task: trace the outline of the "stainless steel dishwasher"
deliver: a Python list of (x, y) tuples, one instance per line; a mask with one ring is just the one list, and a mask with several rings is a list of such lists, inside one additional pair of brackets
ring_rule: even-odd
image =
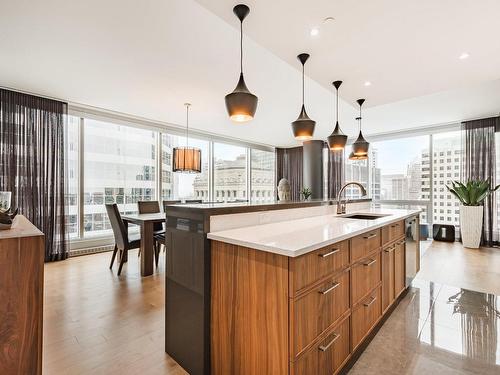
[(405, 220), (405, 231), (406, 253), (406, 286), (408, 287), (411, 283), (420, 269), (420, 233), (419, 216), (414, 216), (416, 217), (411, 217)]

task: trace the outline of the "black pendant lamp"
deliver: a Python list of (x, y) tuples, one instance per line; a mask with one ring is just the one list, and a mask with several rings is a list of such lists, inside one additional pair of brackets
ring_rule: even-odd
[(302, 106), (301, 111), (298, 118), (292, 124), (292, 129), (295, 139), (302, 141), (304, 141), (312, 139), (315, 127), (316, 122), (314, 120), (310, 119), (306, 112), (304, 104), (304, 81), (305, 73), (304, 66), (310, 55), (305, 53), (303, 53), (296, 56), (302, 65)]
[(358, 118), (355, 119), (359, 121), (359, 129), (360, 127), (359, 134), (357, 140), (353, 143), (352, 148), (352, 152), (355, 157), (364, 157), (365, 159), (368, 157), (369, 143), (364, 138), (362, 132), (362, 115), (361, 117), (362, 106), (365, 101), (365, 99), (358, 99), (357, 102), (359, 104), (360, 114)]
[(173, 149), (173, 172), (190, 173), (201, 173), (201, 149), (193, 147), (189, 147), (189, 111), (190, 103), (185, 103), (186, 109), (186, 146), (182, 147), (177, 147)]
[(225, 96), (225, 102), (227, 110), (231, 120), (235, 122), (246, 122), (253, 119), (257, 108), (258, 100), (257, 96), (256, 96), (249, 91), (244, 80), (242, 63), (243, 59), (242, 52), (243, 54), (243, 36), (242, 27), (243, 21), (248, 14), (250, 10), (248, 6), (244, 4), (238, 4), (233, 8), (233, 12), (240, 21), (240, 76), (236, 87), (233, 92)]
[(329, 147), (331, 151), (343, 150), (346, 144), (347, 140), (347, 135), (343, 134), (340, 128), (338, 120), (338, 109), (339, 97), (338, 90), (343, 81), (334, 81), (333, 84), (336, 90), (336, 124), (334, 130), (331, 135), (327, 137), (327, 142)]

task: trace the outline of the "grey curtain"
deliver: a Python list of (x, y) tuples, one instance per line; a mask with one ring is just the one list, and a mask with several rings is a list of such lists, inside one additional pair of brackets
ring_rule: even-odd
[[(464, 176), (465, 180), (478, 179), (489, 180), (492, 186), (496, 183), (496, 162), (495, 139), (495, 132), (499, 131), (500, 125), (499, 117), (489, 118), (471, 121), (462, 122), (465, 155), (464, 160)], [(499, 224), (497, 218), (495, 194), (491, 194), (485, 201), (484, 207), (483, 232), (482, 244), (488, 246), (499, 245)]]
[(300, 200), (300, 190), (302, 189), (303, 177), (303, 148), (301, 147), (289, 148), (276, 148), (276, 177), (278, 183), (282, 178), (286, 178), (289, 182), (291, 187), (291, 200)]
[(45, 234), (45, 261), (55, 261), (67, 258), (68, 250), (66, 238), (65, 221), (64, 131), (67, 118), (67, 104), (62, 102), (11, 91), (0, 89), (0, 190), (12, 192), (12, 207), (16, 208)]
[(336, 151), (330, 151), (329, 149), (328, 154), (328, 198), (335, 199), (343, 184), (345, 179), (344, 156), (344, 150)]

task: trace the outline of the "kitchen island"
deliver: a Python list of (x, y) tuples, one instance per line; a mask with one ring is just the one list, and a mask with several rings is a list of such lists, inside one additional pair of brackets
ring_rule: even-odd
[[(180, 206), (167, 213), (166, 351), (192, 374), (280, 374), (333, 373), (341, 369), (355, 354), (405, 289), (405, 219), (416, 217), (419, 211), (393, 210), (373, 210), (366, 201), (348, 205), (348, 215), (334, 215), (335, 207), (329, 202), (316, 203), (306, 206), (250, 210), (201, 207), (189, 210)], [(346, 217), (353, 211), (362, 212), (366, 217)], [(223, 210), (220, 214), (209, 213), (211, 209)]]

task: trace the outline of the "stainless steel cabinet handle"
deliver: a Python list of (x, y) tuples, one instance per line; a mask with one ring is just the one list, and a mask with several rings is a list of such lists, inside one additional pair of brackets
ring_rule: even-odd
[(362, 264), (365, 266), (369, 266), (375, 263), (376, 263), (377, 260), (375, 259), (371, 259), (369, 262), (365, 263)]
[(318, 350), (325, 352), (334, 342), (340, 338), (340, 334), (334, 334), (333, 338), (328, 344), (319, 346)]
[(324, 258), (325, 258), (336, 253), (340, 251), (339, 249), (333, 249), (333, 250), (327, 253), (323, 254), (318, 254), (319, 257)]
[(366, 307), (369, 307), (371, 305), (375, 302), (377, 298), (376, 297), (372, 297), (370, 302), (362, 304)]
[(378, 235), (375, 233), (373, 233), (367, 236), (362, 237), (365, 239), (370, 239), (375, 237)]
[(320, 290), (319, 293), (323, 295), (327, 294), (328, 293), (336, 288), (341, 284), (337, 282), (337, 283), (334, 284), (330, 287), (325, 290)]

